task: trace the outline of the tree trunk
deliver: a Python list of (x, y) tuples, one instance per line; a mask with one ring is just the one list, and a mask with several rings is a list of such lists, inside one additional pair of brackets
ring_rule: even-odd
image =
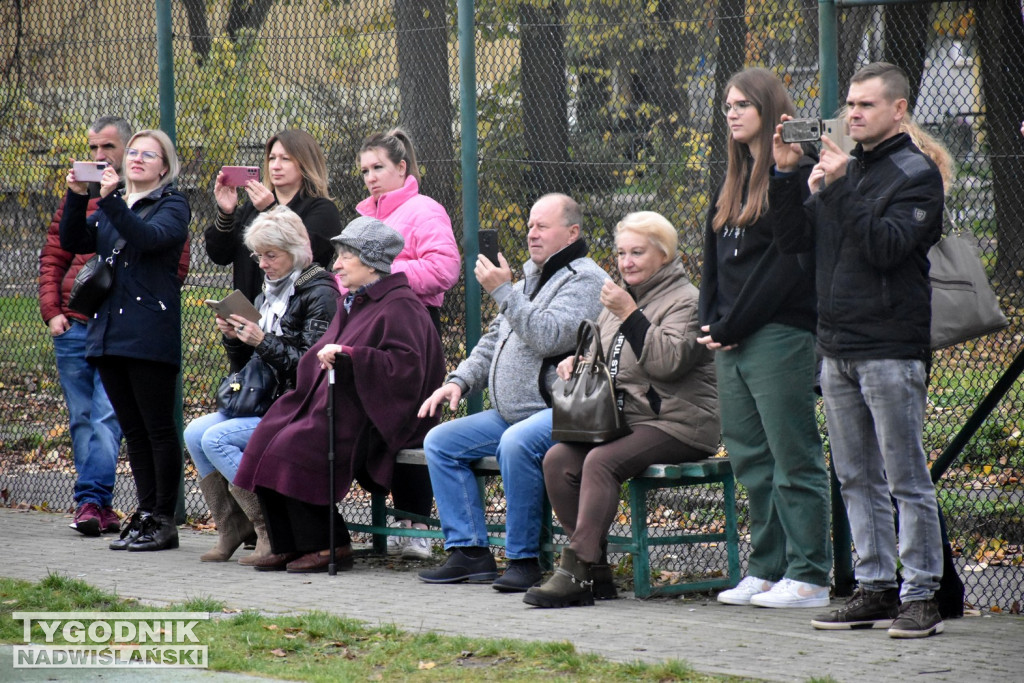
[(446, 17), (447, 0), (395, 0), (395, 16), (397, 40), (398, 82), (400, 101), (400, 121), (403, 128), (411, 134), (416, 145), (417, 159), (425, 172), (421, 191), (442, 204), (451, 214), (459, 208), (455, 186), (456, 162), (453, 141), (454, 110), (450, 90), (448, 40)]
[(197, 64), (201, 66), (210, 53), (211, 43), (206, 13), (205, 0), (181, 0), (186, 10), (189, 32), (189, 39)]
[(226, 24), (226, 29), (231, 39), (235, 40), (238, 32), (244, 29), (252, 29), (254, 33), (261, 29), (275, 0), (231, 0), (228, 18)]
[(978, 19), (977, 32), (985, 111), (984, 121), (992, 171), (997, 243), (996, 279), (1005, 282), (1024, 279), (1018, 273), (1024, 266), (1024, 232), (1020, 219), (1024, 214), (1024, 194), (1019, 190), (1024, 176), (1024, 142), (1019, 131), (1024, 104), (1024, 27), (1019, 0), (990, 0), (974, 4)]
[(902, 68), (907, 74), (911, 89), (909, 103), (910, 110), (913, 112), (919, 90), (928, 48), (929, 21), (930, 7), (923, 4), (902, 4), (885, 7), (886, 38), (884, 53), (885, 60)]
[[(840, 107), (845, 101), (850, 80), (856, 68), (856, 61), (873, 8), (867, 7), (858, 7), (846, 10), (839, 23), (837, 40), (838, 96)], [(832, 113), (821, 112), (823, 117), (829, 118)]]
[(726, 84), (733, 74), (741, 70), (745, 62), (747, 29), (745, 17), (745, 0), (721, 0), (718, 7), (719, 25), (719, 44), (716, 71), (716, 83), (713, 115), (710, 178), (709, 188), (713, 194), (724, 178), (727, 160), (728, 127), (725, 117), (720, 115), (720, 107), (726, 96), (724, 89)]
[(524, 203), (528, 205), (541, 194), (557, 191), (571, 193), (575, 180), (569, 176), (569, 157), (568, 98), (564, 27), (564, 6), (560, 3), (551, 3), (549, 7), (542, 8), (521, 2), (518, 7), (521, 35), (520, 53), (524, 140), (529, 171), (523, 176), (530, 195)]

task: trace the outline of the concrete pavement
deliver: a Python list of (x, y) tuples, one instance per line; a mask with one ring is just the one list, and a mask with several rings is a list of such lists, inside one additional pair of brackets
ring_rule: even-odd
[[(737, 675), (767, 681), (801, 681), (828, 675), (841, 682), (918, 681), (1007, 681), (1024, 679), (1024, 617), (986, 615), (947, 621), (944, 635), (913, 641), (889, 639), (884, 631), (816, 631), (808, 625), (811, 615), (824, 610), (772, 610), (724, 606), (707, 597), (639, 600), (630, 595), (589, 608), (542, 610), (527, 607), (517, 595), (502, 594), (484, 585), (430, 585), (419, 582), (411, 568), (388, 569), (383, 563), (357, 559), (355, 569), (335, 576), (256, 572), (233, 563), (200, 563), (198, 557), (212, 545), (213, 535), (182, 528), (180, 549), (153, 553), (112, 552), (105, 546), (114, 537), (85, 538), (67, 527), (71, 516), (0, 508), (0, 575), (37, 581), (53, 571), (120, 595), (158, 604), (209, 596), (233, 608), (283, 613), (324, 610), (371, 624), (395, 624), (405, 630), (488, 637), (572, 642), (580, 651), (593, 652), (618, 661), (682, 659), (701, 672)], [(13, 680), (10, 670), (0, 670), (0, 680)]]

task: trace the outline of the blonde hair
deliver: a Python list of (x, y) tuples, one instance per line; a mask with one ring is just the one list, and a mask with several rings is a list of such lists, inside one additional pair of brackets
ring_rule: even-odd
[(254, 252), (261, 248), (275, 248), (289, 253), (293, 259), (293, 268), (304, 269), (312, 263), (312, 254), (308, 233), (300, 217), (286, 206), (277, 206), (269, 211), (261, 213), (245, 230), (243, 240), (246, 248)]
[(920, 126), (909, 115), (901, 121), (901, 130), (907, 133), (918, 148), (936, 164), (943, 181), (944, 193), (948, 193), (954, 179), (955, 171), (955, 163), (953, 158), (942, 142)]
[[(173, 143), (167, 134), (160, 130), (154, 129), (145, 129), (134, 134), (126, 144), (126, 149), (131, 147), (138, 138), (149, 138), (155, 140), (161, 148), (165, 172), (161, 177), (157, 187), (162, 188), (173, 183), (176, 179), (180, 171), (180, 164)], [(125, 175), (125, 194), (132, 194), (136, 192), (134, 182)]]
[(651, 211), (640, 211), (627, 214), (615, 227), (615, 234), (616, 238), (624, 232), (632, 232), (644, 237), (670, 261), (676, 257), (678, 246), (678, 234), (674, 226), (661, 214)]

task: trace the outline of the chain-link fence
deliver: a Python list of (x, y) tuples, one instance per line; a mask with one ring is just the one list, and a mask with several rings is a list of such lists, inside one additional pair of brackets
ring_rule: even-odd
[[(567, 191), (583, 204), (592, 255), (613, 273), (610, 230), (625, 212), (656, 209), (678, 226), (686, 266), (699, 281), (703, 216), (724, 170), (726, 127), (718, 108), (726, 78), (746, 65), (766, 65), (782, 75), (802, 115), (833, 115), (819, 110), (818, 2), (535, 0), (475, 4), (480, 228), (498, 228), (502, 250), (513, 264), (525, 261), (525, 218), (532, 200), (546, 191)], [(211, 394), (227, 366), (203, 299), (228, 292), (230, 273), (207, 260), (201, 233), (215, 219), (212, 181), (221, 165), (260, 165), (263, 143), (282, 127), (302, 127), (320, 141), (328, 160), (331, 193), (346, 223), (365, 194), (354, 160), (364, 135), (402, 123), (414, 136), (425, 173), (421, 191), (445, 205), (462, 240), (456, 0), (372, 0), (362, 3), (180, 0), (172, 4), (177, 143), (183, 166), (180, 184), (193, 205), (192, 268), (183, 292), (183, 394), (185, 421), (212, 410)], [(139, 128), (158, 126), (156, 14), (151, 3), (6, 0), (0, 6), (0, 229), (6, 253), (0, 264), (0, 476), (6, 503), (72, 507), (70, 439), (51, 343), (37, 305), (38, 258), (47, 225), (60, 200), (68, 158), (85, 158), (85, 127), (99, 115), (122, 115)], [(836, 45), (840, 98), (858, 65), (881, 58), (898, 63), (911, 75), (915, 118), (952, 150), (958, 169), (946, 205), (962, 234), (974, 235), (1012, 326), (1004, 332), (934, 354), (925, 446), (937, 456), (1022, 348), (1020, 302), (1024, 263), (1024, 192), (1024, 143), (1017, 129), (1024, 110), (1024, 32), (1018, 2), (951, 2), (860, 6), (839, 11)], [(940, 482), (940, 497), (971, 604), (1012, 610), (1024, 593), (1020, 568), (1024, 539), (1022, 390), (1018, 380)], [(667, 527), (709, 528), (721, 523), (691, 496), (675, 494), (651, 500), (651, 517)], [(443, 311), (445, 351), (450, 365), (465, 357), (465, 289), (462, 282), (447, 295)], [(653, 560), (667, 578), (702, 570), (707, 558), (680, 558), (667, 551)], [(206, 511), (189, 471), (186, 506), (194, 516)], [(130, 477), (125, 467), (118, 484), (118, 502), (131, 507)], [(484, 296), (484, 321), (495, 312)]]

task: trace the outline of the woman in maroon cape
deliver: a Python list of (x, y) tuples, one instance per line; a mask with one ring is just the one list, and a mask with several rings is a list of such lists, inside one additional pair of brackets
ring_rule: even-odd
[[(334, 266), (343, 286), (349, 290), (326, 334), (300, 359), (296, 388), (276, 400), (249, 440), (234, 485), (257, 494), (273, 553), (253, 565), (259, 570), (324, 571), (329, 563), (329, 506), (346, 495), (354, 479), (369, 490), (389, 490), (397, 451), (418, 445), (436, 421), (416, 418), (417, 409), (443, 379), (444, 365), (440, 340), (430, 318), (403, 273), (390, 274), (391, 263), (404, 245), (401, 235), (375, 218), (361, 217), (351, 222), (340, 235), (332, 240), (339, 252)], [(336, 369), (335, 410), (336, 487), (332, 497), (328, 494), (327, 368)], [(347, 529), (339, 513), (335, 523), (336, 567), (344, 570), (352, 567), (352, 547)]]

